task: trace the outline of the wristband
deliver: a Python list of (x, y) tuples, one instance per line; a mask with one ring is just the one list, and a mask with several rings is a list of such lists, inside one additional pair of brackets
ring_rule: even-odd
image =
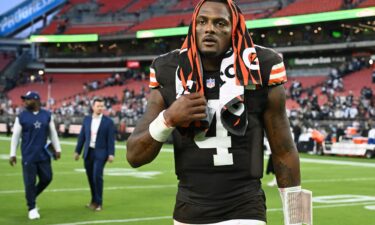
[(307, 224), (312, 225), (312, 192), (307, 190), (302, 189), (300, 185), (295, 187), (279, 188), (279, 190), (282, 202), (284, 218), (284, 225), (296, 225)]
[(165, 110), (159, 113), (159, 115), (150, 123), (149, 128), (149, 132), (152, 138), (157, 141), (162, 143), (166, 141), (175, 128), (175, 127), (168, 126), (166, 122), (163, 113), (164, 115)]

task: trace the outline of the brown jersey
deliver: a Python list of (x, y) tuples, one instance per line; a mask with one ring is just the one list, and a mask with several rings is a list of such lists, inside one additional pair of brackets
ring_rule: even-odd
[[(262, 78), (264, 85), (251, 90), (245, 89), (245, 101), (248, 117), (248, 125), (244, 136), (237, 136), (230, 133), (224, 128), (220, 118), (220, 109), (218, 104), (221, 82), (220, 76), (227, 75), (219, 71), (213, 72), (205, 72), (203, 79), (207, 104), (216, 111), (209, 128), (204, 137), (193, 137), (178, 127), (173, 133), (175, 168), (179, 183), (174, 218), (180, 222), (191, 223), (209, 223), (218, 222), (224, 219), (255, 219), (265, 221), (265, 200), (260, 181), (263, 174), (263, 142), (264, 134), (263, 113), (266, 107), (269, 86), (280, 85), (286, 81), (285, 68), (281, 57), (271, 49), (256, 46)], [(150, 87), (160, 90), (167, 108), (176, 100), (176, 70), (178, 66), (178, 49), (161, 56), (155, 59), (151, 67), (150, 82)]]

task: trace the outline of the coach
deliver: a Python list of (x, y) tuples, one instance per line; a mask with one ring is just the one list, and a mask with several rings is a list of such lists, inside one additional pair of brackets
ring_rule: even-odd
[[(29, 91), (23, 96), (21, 96), (25, 105), (25, 109), (17, 117), (14, 124), (11, 145), (10, 157), (9, 162), (13, 167), (16, 163), (16, 152), (20, 137), (22, 139), (21, 146), (22, 159), (23, 177), (25, 189), (25, 193), (29, 212), (28, 213), (28, 217), (32, 220), (41, 218), (36, 205), (36, 199), (50, 183), (52, 180), (51, 156), (56, 159), (60, 159), (61, 149), (53, 118), (50, 112), (41, 108), (40, 96), (37, 92)], [(49, 154), (45, 148), (48, 136), (50, 137), (54, 151)], [(38, 176), (38, 184), (36, 181)]]

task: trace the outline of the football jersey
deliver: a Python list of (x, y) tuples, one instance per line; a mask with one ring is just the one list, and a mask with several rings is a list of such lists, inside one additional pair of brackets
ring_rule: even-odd
[(25, 110), (18, 116), (21, 127), (22, 125), (22, 129), (21, 140), (22, 138), (21, 147), (22, 159), (23, 163), (42, 161), (51, 159), (50, 157), (44, 148), (49, 134), (49, 125), (51, 118), (51, 113), (45, 110), (41, 109), (36, 115), (32, 111)]
[[(266, 107), (269, 87), (286, 82), (285, 68), (281, 56), (272, 50), (264, 47), (256, 46), (262, 78), (264, 85), (250, 90), (245, 89), (245, 101), (248, 117), (248, 126), (244, 136), (237, 136), (230, 133), (223, 127), (220, 117), (219, 98), (221, 77), (220, 71), (204, 72), (203, 80), (205, 96), (209, 107), (216, 110), (209, 128), (204, 137), (198, 137), (188, 132), (183, 128), (174, 129), (173, 135), (175, 166), (176, 175), (179, 181), (176, 206), (174, 216), (177, 221), (191, 223), (205, 223), (218, 222), (225, 216), (229, 219), (259, 219), (265, 221), (265, 208), (259, 200), (260, 207), (264, 210), (259, 212), (253, 204), (248, 210), (243, 210), (243, 214), (234, 213), (236, 206), (264, 195), (261, 186), (260, 179), (263, 174), (263, 142), (264, 134), (263, 113)], [(178, 66), (178, 59), (179, 49), (156, 58), (151, 66), (150, 81), (150, 87), (159, 90), (167, 108), (176, 100), (176, 70)], [(211, 207), (202, 215), (197, 215), (205, 211), (186, 213), (187, 206), (177, 207), (182, 203)], [(207, 212), (217, 212), (212, 214)]]

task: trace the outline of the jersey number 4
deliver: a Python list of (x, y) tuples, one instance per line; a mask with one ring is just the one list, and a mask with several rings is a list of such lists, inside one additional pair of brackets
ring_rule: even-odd
[(233, 165), (233, 154), (229, 152), (228, 148), (232, 146), (231, 139), (227, 131), (224, 127), (221, 121), (220, 114), (219, 100), (208, 100), (207, 105), (211, 108), (215, 109), (216, 117), (216, 136), (212, 137), (196, 138), (195, 141), (200, 149), (210, 149), (215, 148), (218, 153), (213, 155), (213, 160), (214, 166), (218, 166)]

